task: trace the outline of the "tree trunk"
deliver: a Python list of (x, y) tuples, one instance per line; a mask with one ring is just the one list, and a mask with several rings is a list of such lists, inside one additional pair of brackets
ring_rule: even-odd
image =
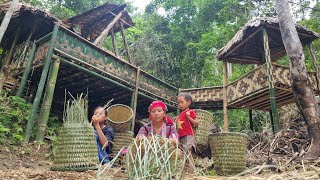
[(309, 149), (304, 159), (317, 159), (320, 155), (320, 124), (319, 120), (320, 114), (319, 107), (316, 101), (314, 92), (311, 84), (309, 80), (305, 64), (305, 57), (303, 52), (303, 48), (298, 36), (291, 14), (289, 7), (289, 4), (287, 0), (276, 0), (276, 8), (279, 24), (284, 45), (289, 58), (290, 58), (291, 74), (291, 83), (295, 101), (302, 115), (305, 120), (309, 130), (309, 134), (311, 138), (311, 144)]

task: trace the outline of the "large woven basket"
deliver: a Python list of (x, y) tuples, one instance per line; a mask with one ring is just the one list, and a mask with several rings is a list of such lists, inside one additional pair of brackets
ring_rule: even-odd
[(199, 126), (196, 128), (194, 128), (195, 137), (197, 145), (197, 147), (202, 146), (208, 146), (208, 137), (211, 125), (212, 125), (213, 121), (213, 116), (210, 112), (200, 109), (196, 109), (193, 111), (195, 111), (197, 115), (197, 119), (199, 120)]
[(123, 147), (127, 147), (126, 148), (132, 143), (133, 143), (134, 138), (133, 137), (134, 133), (130, 131), (126, 131), (126, 132), (119, 133), (115, 133), (114, 139), (113, 143), (114, 141), (112, 152), (115, 156)]
[(230, 133), (217, 133), (209, 135), (209, 143), (211, 148), (212, 154), (213, 159), (215, 163), (215, 169), (218, 175), (232, 175), (237, 174), (245, 170), (246, 166), (246, 160), (245, 162), (246, 153), (247, 135), (240, 133), (234, 133), (228, 132)]
[(116, 133), (124, 132), (128, 131), (130, 128), (130, 124), (133, 116), (133, 112), (131, 108), (125, 105), (120, 104), (116, 104), (111, 106), (107, 109), (108, 113), (108, 119), (107, 119), (109, 124), (114, 130)]
[(65, 124), (60, 133), (58, 137), (58, 141), (56, 145), (56, 149), (54, 155), (53, 165), (49, 168), (52, 170), (67, 171), (81, 171), (91, 169), (96, 169), (99, 162), (97, 154), (97, 147), (93, 128), (91, 124), (80, 124), (72, 123), (70, 124)]

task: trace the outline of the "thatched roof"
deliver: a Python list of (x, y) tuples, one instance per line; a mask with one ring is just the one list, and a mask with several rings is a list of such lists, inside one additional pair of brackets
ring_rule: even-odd
[[(13, 15), (10, 21), (8, 28), (5, 33), (0, 45), (5, 49), (9, 49), (13, 41), (15, 34), (16, 30), (20, 27), (22, 33), (19, 38), (17, 44), (23, 43), (27, 39), (34, 24), (37, 23), (37, 27), (31, 40), (38, 39), (49, 33), (53, 30), (54, 23), (60, 21), (56, 17), (44, 11), (43, 11), (24, 3), (18, 3), (18, 9)], [(89, 10), (85, 12), (60, 23), (61, 26), (65, 26), (66, 28), (71, 29), (76, 26), (79, 26), (81, 29), (81, 36), (87, 39), (91, 29), (93, 40), (99, 36), (102, 31), (103, 31), (116, 15), (126, 7), (126, 5), (119, 6), (114, 4), (107, 3), (102, 5), (95, 8)], [(9, 1), (4, 3), (0, 4), (0, 20), (1, 22), (11, 4), (11, 1)], [(127, 23), (123, 24), (125, 29), (129, 27), (134, 25), (131, 18), (125, 11), (121, 19)], [(120, 26), (118, 22), (114, 28), (115, 33), (116, 32), (120, 31)]]
[[(266, 28), (269, 39), (269, 44), (271, 56), (271, 60), (275, 61), (280, 58), (286, 54), (285, 48), (283, 44), (280, 30), (278, 20), (274, 18), (258, 18), (250, 21), (246, 23), (224, 47), (219, 50), (217, 56), (218, 60), (225, 60), (230, 63), (253, 64), (262, 64), (263, 62), (264, 53), (263, 42), (262, 29)], [(303, 46), (308, 44), (318, 38), (320, 38), (318, 34), (303, 27), (299, 25), (295, 25), (300, 39)]]
[[(91, 41), (94, 41), (108, 25), (114, 18), (117, 14), (123, 10), (126, 6), (125, 4), (121, 6), (109, 3), (104, 4), (89, 10), (83, 13), (66, 20), (65, 22), (68, 26), (72, 27), (79, 26), (81, 30), (81, 35), (86, 39), (91, 35), (92, 38)], [(130, 27), (134, 25), (134, 24), (131, 18), (127, 12), (124, 12), (123, 16), (121, 18), (122, 20), (126, 22), (127, 23), (123, 23), (125, 29)], [(114, 32), (119, 32), (120, 30), (120, 24), (116, 23), (114, 27)]]
[[(32, 40), (40, 38), (52, 31), (54, 23), (58, 21), (58, 19), (46, 12), (33, 7), (29, 5), (23, 3), (19, 3), (18, 6), (19, 10), (15, 11), (10, 21), (8, 28), (5, 33), (1, 42), (1, 46), (5, 49), (9, 49), (11, 45), (15, 35), (16, 30), (20, 27), (21, 29), (21, 34), (19, 39), (18, 44), (24, 41), (28, 38), (30, 32), (35, 23), (37, 23), (37, 27), (32, 38)], [(0, 22), (5, 15), (11, 4), (11, 1), (0, 4)]]

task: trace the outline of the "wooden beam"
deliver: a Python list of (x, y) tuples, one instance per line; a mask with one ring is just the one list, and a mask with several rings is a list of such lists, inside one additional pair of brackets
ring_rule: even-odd
[(140, 66), (138, 66), (137, 71), (136, 80), (135, 91), (134, 95), (133, 110), (133, 117), (131, 127), (131, 131), (134, 132), (135, 120), (136, 116), (137, 112), (136, 114), (137, 107), (137, 103), (138, 93), (139, 87), (140, 71)]
[[(120, 21), (129, 26), (129, 27), (133, 27), (134, 29), (134, 26), (130, 24), (121, 18), (120, 17)], [(116, 14), (109, 10), (107, 10), (108, 12), (114, 16), (116, 16)]]
[(27, 82), (28, 77), (31, 69), (33, 58), (34, 60), (35, 50), (36, 52), (36, 47), (35, 43), (33, 43), (31, 51), (30, 51), (28, 59), (25, 70), (24, 70), (23, 74), (18, 90), (16, 94), (16, 96), (21, 97), (22, 97), (23, 92), (25, 88), (25, 86)]
[(109, 33), (111, 29), (115, 24), (121, 17), (125, 11), (123, 9), (110, 23), (106, 28), (96, 39), (93, 44), (101, 46), (105, 37), (108, 36)]
[(129, 52), (129, 48), (127, 43), (124, 31), (123, 23), (121, 22), (120, 21), (121, 33), (123, 40), (125, 48), (129, 63), (131, 63), (131, 57)]
[(228, 112), (227, 108), (228, 104), (227, 95), (227, 82), (228, 78), (227, 65), (227, 61), (223, 61), (224, 65), (223, 63), (223, 76), (224, 74), (223, 79), (223, 105), (224, 121), (224, 131), (227, 132), (228, 132)]
[(111, 36), (113, 47), (114, 52), (116, 56), (117, 58), (118, 56), (118, 50), (116, 44), (116, 39), (114, 33), (114, 28), (112, 28), (111, 31)]

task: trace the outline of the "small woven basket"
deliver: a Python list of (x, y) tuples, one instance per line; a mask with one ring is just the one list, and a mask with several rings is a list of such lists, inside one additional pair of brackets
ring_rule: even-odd
[(213, 116), (210, 112), (200, 109), (196, 109), (193, 111), (195, 111), (197, 115), (197, 119), (199, 120), (199, 126), (196, 128), (194, 128), (195, 138), (197, 146), (197, 148), (204, 146), (204, 148), (208, 147), (208, 137), (211, 125), (212, 125), (213, 121)]
[(90, 169), (96, 169), (99, 162), (97, 154), (97, 147), (93, 128), (91, 124), (84, 124), (72, 123), (70, 124), (65, 124), (60, 133), (58, 137), (58, 141), (56, 145), (56, 150), (54, 156), (53, 164), (50, 168), (51, 170), (66, 171), (82, 171)]
[(107, 109), (108, 112), (108, 116), (107, 121), (108, 119), (108, 124), (113, 128), (115, 132), (119, 133), (128, 131), (130, 128), (130, 124), (133, 116), (133, 112), (131, 108), (125, 105), (120, 104), (116, 104), (111, 106)]
[(218, 175), (232, 175), (237, 174), (245, 170), (246, 166), (246, 162), (245, 159), (246, 155), (247, 135), (240, 133), (233, 133), (230, 132), (226, 133), (217, 133), (209, 135), (209, 143), (211, 148), (212, 154), (213, 159), (215, 163), (215, 169)]
[(123, 147), (127, 147), (126, 148), (132, 143), (133, 143), (134, 140), (133, 135), (134, 135), (133, 132), (129, 131), (125, 131), (127, 132), (117, 133), (115, 133), (114, 139), (113, 143), (114, 141), (112, 152), (115, 156)]

